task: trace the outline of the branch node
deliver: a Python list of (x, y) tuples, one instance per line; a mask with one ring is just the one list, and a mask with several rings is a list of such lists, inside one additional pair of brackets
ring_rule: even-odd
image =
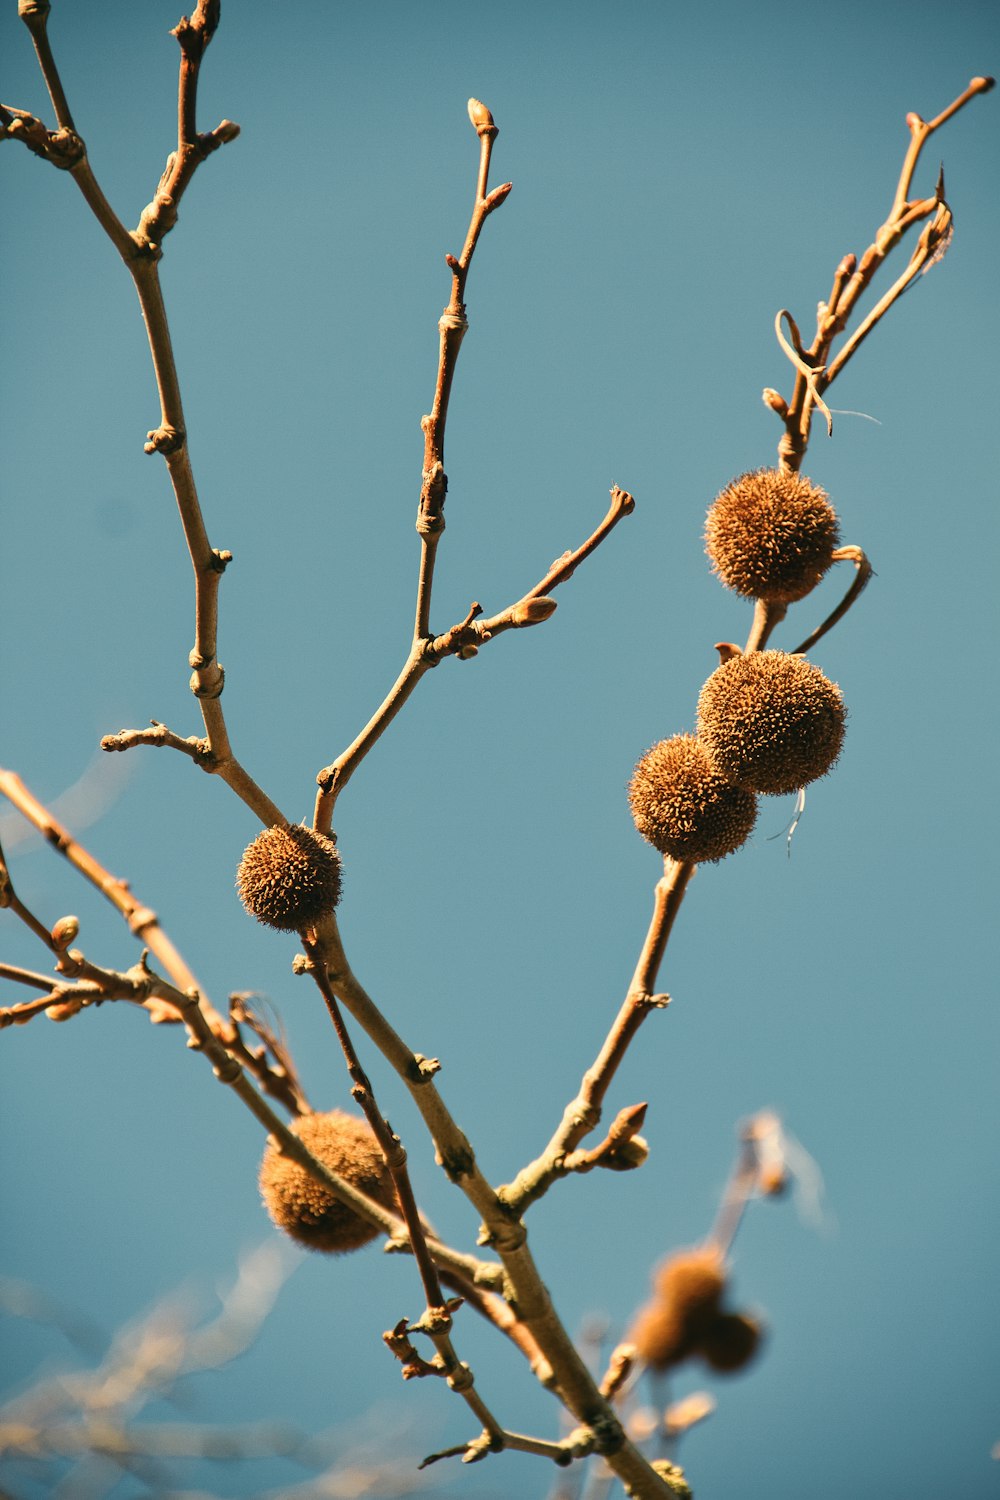
[(149, 455), (159, 452), (165, 456), (177, 452), (184, 444), (186, 440), (186, 434), (183, 429), (175, 428), (167, 423), (155, 429), (151, 430), (147, 433), (147, 439), (143, 446), (144, 452)]
[(70, 915), (59, 919), (54, 925), (51, 931), (51, 937), (54, 950), (58, 953), (66, 951), (75, 940), (79, 933), (79, 920), (74, 916)]
[(408, 1071), (408, 1075), (413, 1082), (419, 1085), (430, 1083), (441, 1068), (440, 1060), (436, 1058), (429, 1058), (417, 1052), (413, 1057), (412, 1067)]
[(225, 676), (224, 669), (221, 664), (217, 664), (217, 676), (210, 683), (204, 683), (201, 679), (200, 673), (205, 668), (200, 668), (193, 672), (189, 681), (190, 690), (194, 696), (200, 700), (213, 700), (219, 698), (224, 690)]

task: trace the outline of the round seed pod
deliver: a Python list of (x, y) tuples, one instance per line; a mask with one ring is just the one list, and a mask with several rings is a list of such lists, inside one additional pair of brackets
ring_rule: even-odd
[(722, 584), (743, 596), (787, 603), (801, 599), (813, 589), (830, 566), (839, 541), (839, 521), (824, 491), (799, 475), (775, 469), (761, 469), (738, 476), (718, 496), (708, 511), (705, 531), (706, 551)]
[(341, 890), (341, 858), (333, 840), (303, 825), (293, 825), (288, 827), (274, 826), (263, 831), (245, 850), (237, 872), (237, 890), (247, 911), (261, 923), (280, 930), (297, 931), (314, 923), (333, 910), (339, 901)]
[(726, 778), (753, 791), (774, 795), (795, 791), (829, 772), (839, 755), (844, 737), (846, 712), (839, 688), (803, 658), (778, 651), (768, 651), (734, 656), (722, 664), (704, 684), (698, 701), (697, 731), (718, 771)]
[(758, 806), (752, 792), (730, 783), (714, 766), (700, 741), (692, 735), (679, 735), (654, 745), (637, 763), (627, 791), (636, 828), (658, 851), (679, 861), (716, 862), (743, 845), (753, 828)]
[(726, 1285), (723, 1257), (716, 1248), (710, 1246), (676, 1252), (661, 1264), (654, 1273), (654, 1297), (637, 1314), (626, 1336), (628, 1342), (634, 1344), (642, 1360), (653, 1368), (662, 1369), (678, 1364), (700, 1351), (701, 1344), (720, 1317), (720, 1304)]
[[(275, 1225), (307, 1248), (332, 1253), (345, 1253), (371, 1242), (381, 1231), (339, 1200), (300, 1165), (282, 1154), (273, 1139), (269, 1139), (261, 1164), (259, 1184), (265, 1208)], [(395, 1211), (396, 1200), (391, 1178), (374, 1134), (365, 1120), (335, 1109), (327, 1113), (301, 1115), (290, 1127), (315, 1157), (352, 1186)]]
[(755, 1355), (760, 1345), (761, 1329), (756, 1320), (744, 1314), (732, 1313), (722, 1313), (701, 1340), (699, 1352), (708, 1364), (717, 1371), (727, 1373), (742, 1369)]
[(693, 1352), (694, 1344), (686, 1335), (683, 1323), (672, 1308), (658, 1300), (653, 1300), (639, 1310), (626, 1334), (627, 1341), (633, 1344), (642, 1362), (654, 1369), (662, 1370), (680, 1362)]
[(654, 1288), (657, 1299), (674, 1310), (691, 1331), (707, 1328), (718, 1315), (720, 1301), (725, 1290), (726, 1280), (723, 1257), (715, 1247), (707, 1246), (675, 1252), (658, 1267), (654, 1275)]

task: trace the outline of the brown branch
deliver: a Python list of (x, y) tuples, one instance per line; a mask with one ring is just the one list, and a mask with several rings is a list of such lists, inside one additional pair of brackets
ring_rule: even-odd
[(60, 129), (75, 132), (74, 124), (47, 36), (47, 23), (50, 6), (49, 0), (19, 0), (18, 13), (30, 32), (41, 72), (54, 109)]
[(449, 255), (445, 259), (452, 273), (452, 294), (439, 322), (439, 359), (432, 411), (420, 422), (424, 435), (423, 478), (416, 526), (423, 542), (414, 634), (419, 640), (429, 633), (430, 594), (437, 541), (444, 527), (443, 509), (447, 490), (447, 477), (444, 470), (444, 439), (451, 388), (460, 348), (468, 326), (464, 298), (468, 273), (481, 230), (488, 215), (505, 200), (512, 186), (509, 182), (489, 193), (487, 189), (492, 149), (498, 130), (488, 109), (475, 99), (468, 102), (470, 120), (480, 139), (480, 161), (473, 209), (463, 249), (459, 258)]
[[(53, 992), (62, 1003), (68, 995), (74, 1003), (73, 1013), (87, 1005), (109, 1001), (123, 1001), (147, 1007), (154, 1001), (180, 1015), (188, 1034), (190, 1048), (206, 1056), (219, 1082), (227, 1084), (276, 1141), (282, 1153), (292, 1159), (349, 1208), (388, 1236), (397, 1247), (407, 1244), (406, 1227), (401, 1217), (361, 1192), (317, 1160), (252, 1085), (241, 1062), (216, 1033), (213, 1013), (194, 987), (184, 992), (151, 970), (144, 957), (124, 973), (92, 964), (78, 949), (65, 952), (57, 966), (62, 973), (83, 981), (76, 986), (55, 986)], [(434, 1236), (427, 1236), (427, 1244), (440, 1267), (484, 1287), (499, 1283), (501, 1276), (500, 1267), (452, 1249)]]
[(442, 1281), (459, 1293), (467, 1304), (511, 1340), (527, 1361), (535, 1378), (546, 1388), (552, 1390), (556, 1389), (554, 1372), (539, 1347), (531, 1332), (502, 1297), (479, 1286), (468, 1278), (443, 1269)]
[[(562, 1400), (578, 1421), (594, 1431), (594, 1450), (600, 1452), (623, 1482), (651, 1500), (668, 1500), (670, 1492), (631, 1443), (557, 1315), (528, 1245), (526, 1229), (481, 1173), (470, 1144), (447, 1109), (432, 1080), (440, 1065), (408, 1048), (355, 977), (345, 956), (334, 914), (317, 924), (312, 945), (317, 960), (325, 964), (331, 989), (395, 1069), (419, 1109), (434, 1142), (441, 1165), (485, 1220), (479, 1242), (491, 1246), (503, 1263), (505, 1291), (551, 1368)], [(648, 940), (637, 973), (651, 964), (657, 939)], [(296, 966), (306, 973), (308, 960)]]
[(672, 927), (696, 865), (664, 859), (664, 875), (655, 888), (653, 914), (627, 995), (595, 1061), (585, 1073), (577, 1096), (567, 1105), (561, 1122), (542, 1155), (522, 1169), (511, 1183), (499, 1189), (499, 1198), (510, 1211), (519, 1214), (544, 1194), (556, 1179), (566, 1173), (566, 1158), (600, 1121), (604, 1097), (633, 1039), (650, 1012), (668, 1005), (669, 996), (652, 992)]
[[(233, 1036), (225, 1041), (227, 1047), (257, 1079), (271, 1096), (280, 1099), (292, 1116), (312, 1112), (291, 1054), (283, 1038), (276, 1035), (251, 1005), (252, 996), (248, 993), (234, 993), (229, 996), (229, 1015)], [(245, 1042), (241, 1029), (246, 1025), (260, 1041), (262, 1047), (254, 1049)], [(274, 1059), (273, 1064), (268, 1061), (268, 1053)]]
[[(50, 929), (31, 912), (18, 897), (1, 846), (0, 849), (0, 909), (10, 909), (46, 947), (53, 951), (59, 951)], [(0, 790), (4, 789), (0, 780)]]
[(211, 771), (214, 758), (205, 738), (193, 736), (182, 738), (157, 720), (151, 720), (149, 728), (138, 730), (124, 730), (103, 737), (99, 747), (106, 752), (123, 752), (141, 745), (172, 748), (188, 756), (205, 770)]
[[(78, 870), (123, 916), (131, 932), (149, 948), (181, 989), (198, 988), (195, 976), (160, 925), (156, 913), (133, 895), (127, 883), (113, 875), (77, 841), (43, 804), (36, 799), (16, 773), (0, 769), (0, 791), (65, 859)], [(176, 1013), (158, 1003), (151, 1008), (151, 1018), (155, 1020), (176, 1019)], [(223, 1035), (228, 1029), (223, 1018), (205, 1001), (206, 1012), (212, 1016), (215, 1027)]]
[[(744, 1123), (740, 1128), (740, 1150), (722, 1195), (718, 1212), (708, 1242), (717, 1246), (722, 1255), (728, 1256), (749, 1202), (760, 1192), (763, 1158), (769, 1154), (774, 1157), (774, 1137), (776, 1130), (780, 1133), (780, 1124), (775, 1116), (766, 1111)], [(781, 1170), (781, 1185), (784, 1185), (784, 1162), (779, 1158), (777, 1164)], [(773, 1159), (770, 1164), (773, 1170), (775, 1163)], [(768, 1195), (775, 1195), (772, 1188)]]
[[(84, 197), (124, 261), (135, 286), (147, 332), (161, 408), (160, 424), (148, 434), (145, 451), (162, 453), (166, 461), (195, 575), (195, 643), (189, 658), (193, 673), (190, 685), (201, 706), (210, 755), (200, 763), (222, 778), (267, 826), (288, 823), (277, 807), (251, 778), (233, 754), (219, 698), (224, 687), (224, 672), (216, 657), (219, 578), (232, 555), (209, 546), (190, 463), (181, 397), (157, 267), (163, 235), (176, 223), (178, 203), (198, 164), (206, 155), (238, 134), (238, 127), (226, 120), (208, 135), (199, 136), (193, 127), (197, 80), (201, 59), (218, 21), (219, 0), (199, 0), (195, 12), (174, 29), (181, 47), (178, 149), (171, 155), (153, 201), (143, 212), (137, 230), (130, 235), (105, 199), (86, 157), (85, 147), (67, 122), (52, 136), (33, 118), (14, 111), (6, 134), (19, 132), (30, 148), (69, 168)], [(26, 0), (29, 24), (46, 82), (55, 101), (58, 88), (57, 112), (70, 118), (45, 32), (45, 0)]]
[[(413, 1324), (404, 1319), (384, 1338), (402, 1364), (404, 1380), (417, 1375), (440, 1374), (464, 1400), (494, 1443), (500, 1438), (503, 1430), (475, 1389), (475, 1378), (470, 1367), (458, 1358), (450, 1336), (454, 1311), (461, 1305), (461, 1299), (446, 1299), (441, 1288), (438, 1271), (431, 1254), (406, 1167), (407, 1155), (399, 1137), (394, 1133), (378, 1107), (372, 1087), (354, 1047), (335, 996), (320, 952), (312, 944), (306, 944), (311, 974), (324, 999), (342, 1049), (353, 1084), (352, 1094), (362, 1109), (377, 1140), (392, 1179), (409, 1244), (422, 1281), (426, 1304), (424, 1312)], [(422, 1360), (407, 1336), (415, 1331), (429, 1336), (437, 1353), (433, 1363)]]
[(398, 1136), (393, 1132), (378, 1107), (370, 1081), (361, 1063), (348, 1031), (319, 952), (307, 942), (306, 951), (310, 962), (308, 971), (321, 992), (340, 1044), (353, 1085), (352, 1094), (364, 1113), (381, 1149), (391, 1176), (412, 1249), (424, 1287), (428, 1312), (441, 1320), (444, 1332), (451, 1320), (444, 1312), (445, 1300), (434, 1264), (428, 1252), (423, 1227), (406, 1168), (407, 1155)]
[(495, 616), (485, 619), (476, 618), (481, 612), (477, 604), (464, 622), (430, 642), (427, 647), (427, 654), (437, 660), (446, 655), (474, 654), (474, 650), (505, 630), (522, 628), (542, 623), (554, 613), (557, 603), (548, 597), (554, 589), (571, 578), (577, 567), (604, 541), (620, 520), (633, 512), (635, 505), (633, 496), (615, 485), (611, 491), (611, 503), (606, 515), (588, 539), (573, 551), (568, 551), (555, 561), (542, 580), (520, 599)]
[(412, 645), (406, 662), (395, 683), (368, 723), (352, 743), (335, 761), (318, 772), (316, 779), (318, 786), (314, 815), (314, 828), (329, 836), (336, 799), (358, 767), (410, 697), (420, 679), (436, 663), (426, 657), (425, 644), (421, 639)]
[(578, 565), (600, 545), (623, 517), (631, 513), (635, 503), (632, 495), (616, 486), (612, 489), (610, 509), (596, 529), (581, 546), (557, 559), (543, 579), (518, 601), (488, 620), (480, 620), (481, 606), (474, 602), (464, 619), (434, 639), (415, 639), (402, 672), (376, 712), (350, 746), (335, 761), (317, 773), (318, 790), (314, 814), (314, 826), (319, 832), (330, 833), (336, 800), (365, 757), (398, 714), (425, 673), (447, 655), (467, 659), (495, 635), (540, 623), (551, 616), (556, 606), (548, 593), (570, 578)]
[(855, 565), (856, 575), (849, 589), (838, 605), (817, 628), (795, 648), (795, 654), (806, 654), (848, 611), (863, 591), (873, 575), (872, 566), (861, 548), (849, 545), (838, 549), (833, 553), (833, 561), (848, 560)]
[(447, 1458), (460, 1457), (463, 1463), (472, 1463), (484, 1459), (488, 1454), (506, 1450), (518, 1451), (550, 1459), (558, 1466), (565, 1467), (574, 1460), (590, 1456), (596, 1449), (595, 1434), (585, 1426), (577, 1429), (567, 1438), (557, 1442), (536, 1438), (499, 1428), (495, 1432), (487, 1429), (478, 1437), (467, 1442), (429, 1455), (418, 1466), (421, 1470)]
[[(888, 218), (858, 262), (854, 255), (845, 256), (838, 265), (829, 301), (819, 303), (816, 335), (808, 349), (803, 347), (790, 314), (778, 313), (778, 337), (797, 371), (791, 401), (769, 399), (778, 393), (765, 393), (765, 400), (781, 417), (786, 428), (778, 449), (782, 468), (793, 472), (799, 470), (808, 445), (813, 408), (818, 406), (831, 421), (822, 396), (868, 335), (917, 276), (943, 255), (951, 233), (951, 214), (943, 199), (943, 184), (940, 180), (934, 197), (910, 202), (909, 194), (915, 169), (926, 140), (972, 98), (993, 88), (992, 78), (975, 77), (962, 94), (929, 123), (913, 112), (906, 117), (910, 138)], [(857, 328), (832, 360), (830, 351), (837, 336), (845, 330), (853, 310), (885, 259), (909, 228), (929, 218), (906, 271)], [(780, 319), (786, 315), (794, 337), (791, 348), (780, 332)]]
[(50, 989), (53, 983), (51, 976), (25, 969), (19, 966), (0, 962), (0, 978), (6, 979), (11, 982), (18, 983), (35, 988), (46, 990)]
[(475, 248), (485, 219), (507, 197), (511, 183), (487, 193), (491, 149), (498, 131), (488, 110), (476, 100), (469, 100), (470, 119), (480, 138), (480, 158), (476, 192), (469, 228), (460, 258), (445, 257), (452, 274), (452, 296), (439, 321), (439, 356), (432, 412), (421, 419), (424, 442), (423, 474), (416, 525), (421, 543), (413, 638), (406, 662), (389, 693), (363, 730), (337, 760), (319, 772), (314, 824), (318, 831), (330, 834), (335, 800), (356, 769), (408, 699), (425, 672), (436, 663), (437, 657), (429, 656), (426, 649), (430, 633), (430, 611), (436, 550), (445, 525), (443, 511), (447, 490), (447, 476), (444, 469), (444, 439), (450, 393), (461, 342), (468, 327), (464, 303), (465, 286)]

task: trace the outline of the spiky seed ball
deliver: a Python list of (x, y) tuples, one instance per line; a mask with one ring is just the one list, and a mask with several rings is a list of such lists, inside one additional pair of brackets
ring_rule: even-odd
[(237, 872), (237, 889), (246, 910), (261, 923), (284, 931), (297, 931), (313, 924), (334, 909), (339, 902), (341, 889), (341, 858), (333, 840), (303, 825), (293, 825), (288, 827), (274, 826), (262, 832), (245, 850)]
[(718, 496), (708, 511), (706, 522), (706, 551), (721, 582), (740, 595), (786, 603), (801, 599), (812, 590), (830, 566), (839, 541), (838, 519), (824, 491), (799, 475), (775, 469), (761, 469), (738, 476)]
[[(368, 1244), (380, 1231), (340, 1201), (301, 1166), (282, 1154), (274, 1140), (269, 1139), (261, 1164), (259, 1184), (265, 1208), (275, 1225), (307, 1248), (332, 1253), (346, 1252)], [(357, 1189), (395, 1211), (397, 1202), (388, 1169), (373, 1132), (364, 1120), (339, 1110), (300, 1116), (290, 1127), (318, 1160)]]
[(679, 735), (654, 745), (637, 763), (627, 792), (636, 829), (660, 852), (679, 861), (716, 862), (742, 845), (747, 840), (756, 820), (757, 804), (753, 793), (726, 780), (713, 765), (700, 741), (692, 735)]
[(742, 1369), (753, 1357), (759, 1348), (761, 1337), (761, 1329), (758, 1322), (745, 1314), (723, 1313), (716, 1320), (701, 1340), (699, 1352), (710, 1366), (717, 1371), (727, 1373)]
[(753, 791), (775, 795), (794, 791), (829, 772), (839, 755), (844, 737), (846, 712), (839, 688), (814, 666), (800, 657), (775, 650), (731, 657), (716, 670), (702, 688), (698, 704), (697, 723), (699, 735), (718, 771), (726, 778)]

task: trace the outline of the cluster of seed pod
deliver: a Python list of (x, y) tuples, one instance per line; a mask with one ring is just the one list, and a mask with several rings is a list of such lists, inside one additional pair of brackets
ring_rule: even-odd
[(728, 1310), (722, 1305), (727, 1286), (723, 1255), (715, 1246), (709, 1246), (676, 1252), (658, 1267), (653, 1276), (654, 1296), (638, 1313), (626, 1337), (644, 1363), (655, 1370), (666, 1370), (694, 1357), (700, 1357), (716, 1371), (728, 1373), (742, 1369), (756, 1353), (762, 1336), (759, 1323), (747, 1314)]
[[(839, 688), (804, 658), (772, 649), (745, 655), (735, 652), (717, 668), (702, 688), (697, 707), (697, 734), (680, 734), (654, 745), (637, 763), (627, 792), (637, 830), (662, 853), (678, 861), (715, 862), (741, 846), (750, 835), (756, 818), (758, 794), (776, 795), (798, 790), (830, 771), (842, 747), (846, 714)], [(760, 470), (741, 475), (723, 490), (707, 513), (706, 548), (714, 570), (725, 585), (740, 594), (782, 606), (806, 596), (833, 562), (839, 539), (838, 519), (824, 492), (800, 476), (776, 470)]]

